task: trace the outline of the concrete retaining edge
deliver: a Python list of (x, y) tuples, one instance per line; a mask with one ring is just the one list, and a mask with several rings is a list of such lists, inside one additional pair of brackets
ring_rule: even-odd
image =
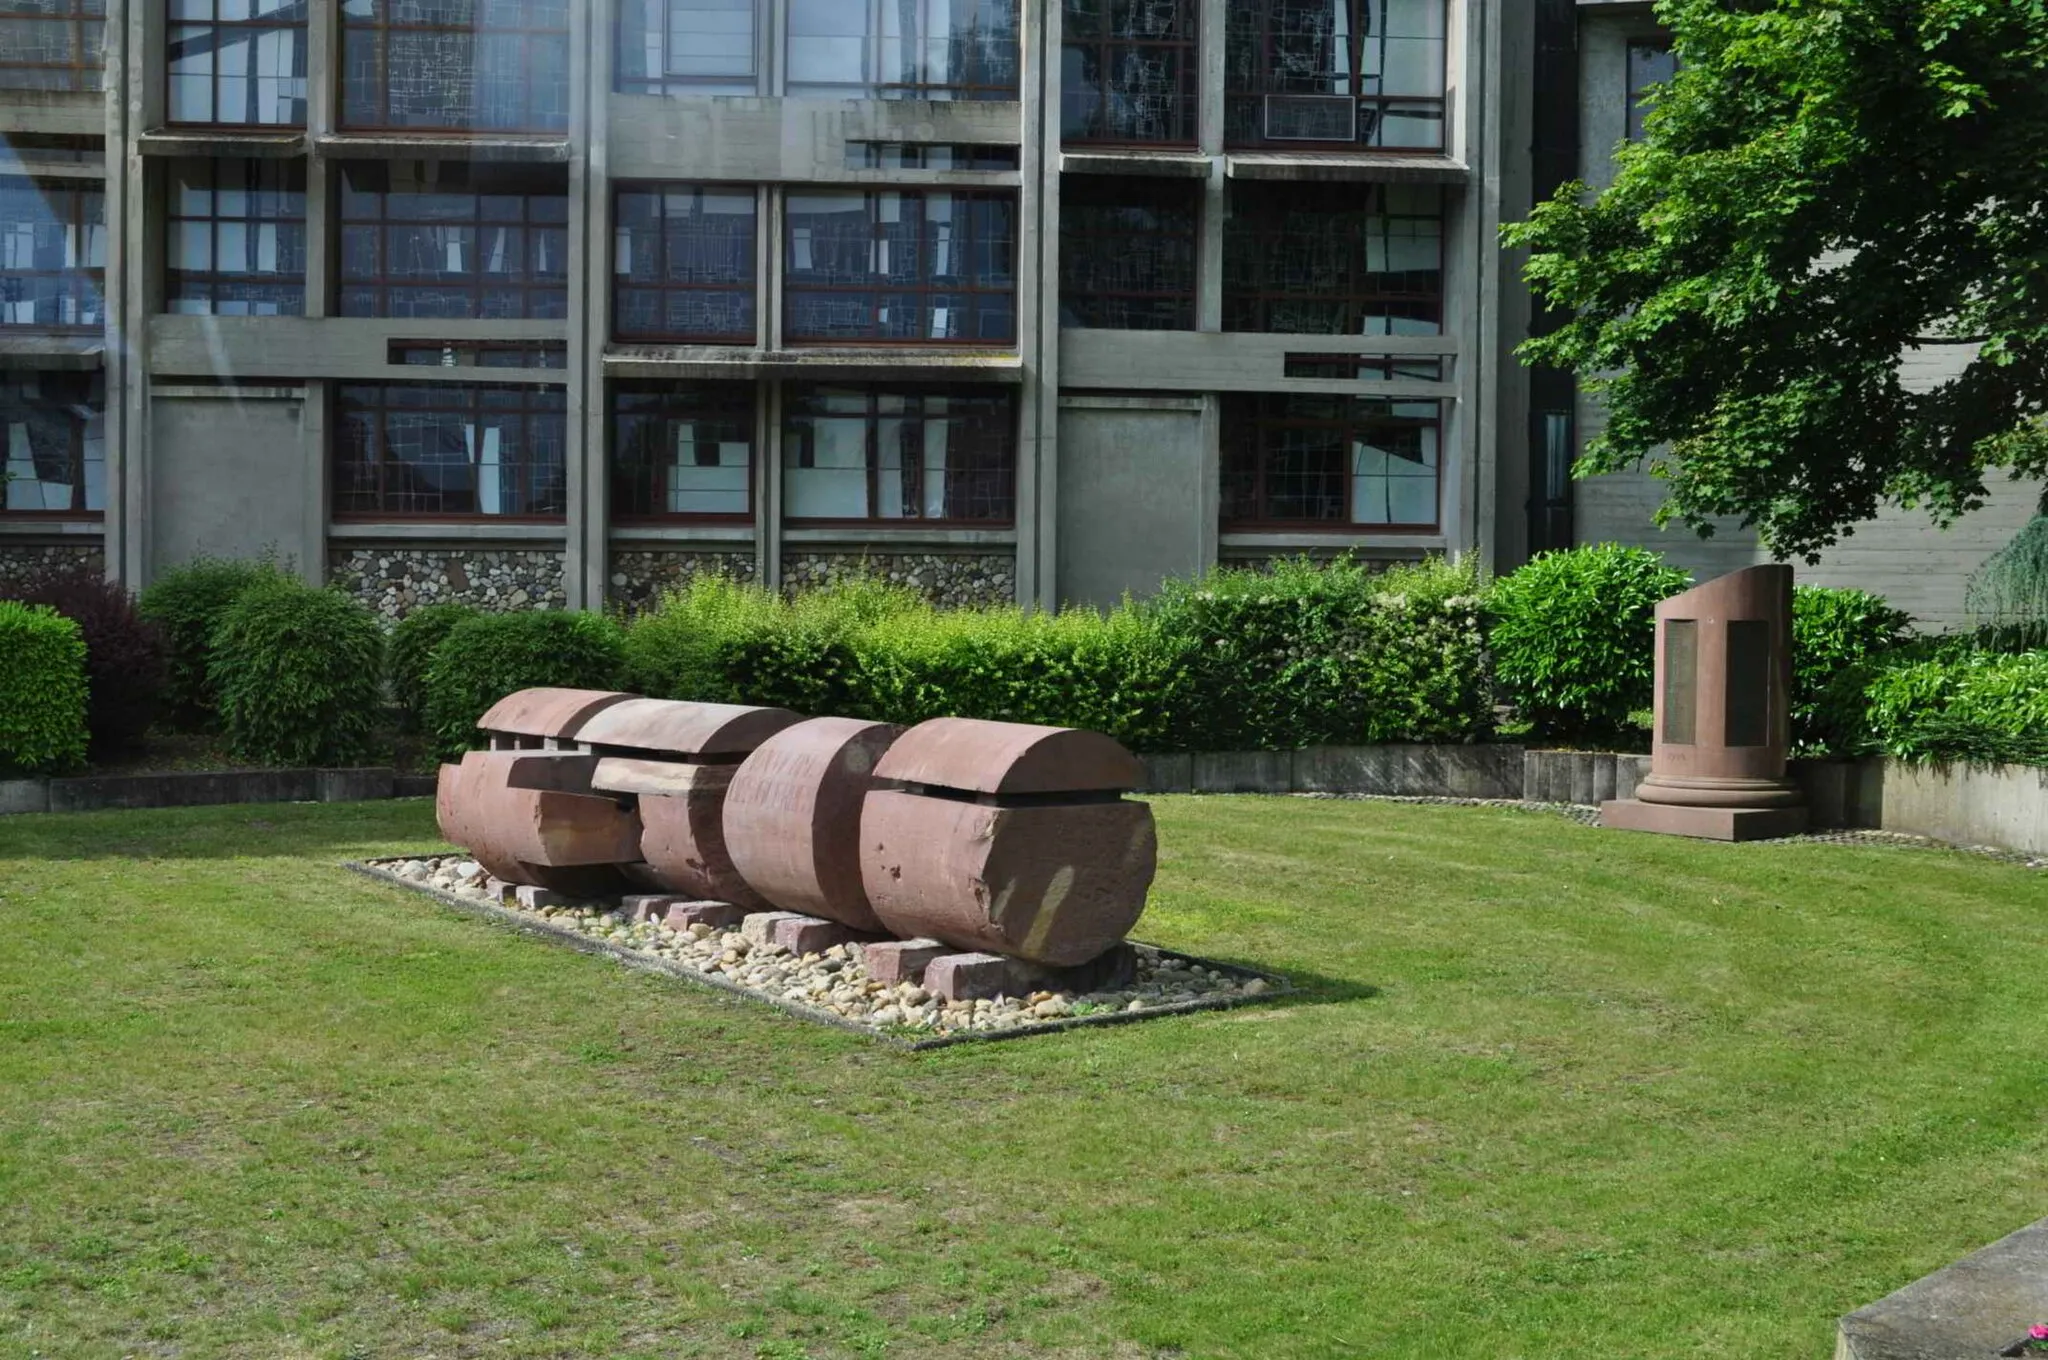
[(178, 773), (0, 781), (0, 815), (10, 814), (301, 802), (340, 803), (433, 795), (434, 777), (401, 774), (392, 768), (361, 768)]

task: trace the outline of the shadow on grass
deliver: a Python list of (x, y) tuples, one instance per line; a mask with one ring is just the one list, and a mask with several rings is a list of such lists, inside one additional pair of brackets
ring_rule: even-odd
[(424, 851), (441, 845), (431, 798), (339, 804), (289, 803), (0, 816), (0, 860), (220, 860), (293, 858), (332, 862), (365, 854), (414, 849)]

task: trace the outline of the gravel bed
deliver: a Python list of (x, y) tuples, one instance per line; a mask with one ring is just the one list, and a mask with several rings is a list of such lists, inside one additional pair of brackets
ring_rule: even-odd
[(795, 955), (779, 945), (750, 942), (739, 929), (698, 925), (680, 933), (655, 922), (633, 923), (611, 903), (589, 902), (532, 910), (486, 891), (488, 876), (475, 862), (459, 856), (375, 860), (356, 867), (480, 911), (526, 923), (548, 933), (571, 936), (630, 960), (640, 960), (816, 1018), (929, 1046), (967, 1039), (992, 1038), (1270, 1000), (1291, 990), (1285, 980), (1137, 944), (1137, 977), (1128, 987), (1091, 993), (1052, 991), (968, 1002), (943, 1002), (913, 982), (890, 986), (868, 977), (860, 945), (837, 945), (819, 954)]

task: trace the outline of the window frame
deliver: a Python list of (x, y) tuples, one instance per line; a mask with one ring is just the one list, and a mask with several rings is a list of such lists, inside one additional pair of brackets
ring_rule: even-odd
[[(222, 0), (204, 0), (215, 17), (204, 19), (165, 18), (164, 91), (166, 126), (185, 128), (230, 128), (240, 130), (303, 129), (307, 126), (310, 103), (310, 29), (303, 3), (297, 7), (302, 17), (294, 22), (280, 22), (273, 18), (229, 19), (218, 18)], [(213, 69), (209, 76), (210, 105), (217, 117), (207, 120), (179, 119), (172, 111), (176, 103), (175, 92), (180, 75), (175, 71), (177, 29), (259, 33), (267, 31), (297, 33), (296, 58), (299, 118), (291, 121), (225, 120), (218, 117), (222, 104), (220, 89), (223, 78), (218, 57), (221, 44), (215, 43)], [(260, 77), (247, 75), (251, 99), (255, 98)]]
[[(942, 102), (1012, 102), (1022, 100), (1022, 0), (972, 0), (977, 6), (977, 15), (1007, 7), (1016, 44), (1011, 66), (1017, 77), (1009, 84), (968, 84), (959, 82), (889, 81), (873, 78), (855, 82), (799, 81), (791, 74), (796, 66), (792, 45), (800, 38), (816, 38), (816, 34), (798, 34), (791, 0), (778, 0), (784, 5), (782, 50), (783, 96), (794, 99), (919, 100)], [(867, 25), (861, 37), (864, 72), (879, 76), (885, 6), (896, 0), (832, 0), (843, 6), (861, 5), (867, 11)], [(915, 0), (920, 34), (932, 32), (932, 6), (953, 3), (949, 0)], [(920, 46), (931, 40), (921, 36), (914, 40)]]
[[(106, 0), (68, 0), (68, 6), (62, 13), (37, 14), (9, 13), (0, 15), (0, 31), (17, 30), (32, 25), (63, 24), (69, 26), (73, 60), (64, 64), (7, 60), (0, 55), (0, 91), (13, 92), (99, 93), (104, 91)], [(7, 79), (8, 72), (65, 72), (67, 77), (61, 84), (16, 84)], [(10, 50), (5, 43), (0, 43), (0, 54)]]
[[(164, 284), (161, 312), (172, 315), (302, 316), (306, 313), (308, 283), (306, 263), (311, 226), (307, 216), (307, 162), (299, 160), (230, 159), (178, 160), (169, 167), (170, 184), (164, 223)], [(264, 225), (298, 226), (300, 264), (295, 274), (230, 273), (219, 269), (221, 224), (234, 222), (253, 229)], [(297, 308), (273, 313), (224, 313), (218, 310), (219, 297), (211, 295), (223, 285), (266, 283), (282, 288), (296, 286)], [(240, 191), (251, 201), (248, 213), (225, 217), (219, 212), (220, 176), (224, 169), (238, 168), (246, 175), (260, 176), (263, 167), (286, 166), (285, 185), (281, 188), (243, 186)], [(214, 264), (206, 270), (188, 270), (178, 265), (177, 241), (181, 224), (209, 224), (209, 257)], [(181, 175), (202, 166), (210, 171), (206, 188), (212, 207), (206, 216), (187, 215), (183, 210), (183, 193), (188, 183)], [(299, 216), (258, 216), (254, 203), (261, 194), (288, 195), (298, 194)], [(196, 281), (209, 290), (207, 311), (199, 312), (179, 309), (181, 284)]]
[[(365, 381), (339, 381), (333, 384), (327, 454), (327, 488), (334, 507), (331, 518), (338, 523), (424, 522), (506, 524), (567, 524), (569, 431), (567, 385), (526, 383), (446, 382), (376, 379)], [(522, 393), (525, 399), (515, 413), (530, 423), (536, 415), (552, 415), (560, 420), (560, 461), (556, 464), (563, 507), (561, 511), (504, 513), (481, 511), (420, 511), (390, 509), (389, 469), (408, 465), (390, 456), (389, 418), (396, 411), (466, 414), (475, 428), (482, 428), (482, 417), (489, 413), (481, 395), (488, 391)], [(354, 408), (376, 414), (377, 459), (373, 462), (375, 510), (341, 508), (360, 493), (343, 486), (344, 470), (352, 465), (342, 457), (349, 432), (352, 393), (377, 391), (378, 403)], [(387, 394), (393, 389), (436, 393), (451, 404), (393, 405)], [(550, 394), (556, 406), (535, 406), (535, 399)], [(467, 406), (459, 408), (451, 403), (457, 394), (468, 398)], [(533, 470), (547, 464), (522, 463), (530, 480)], [(481, 489), (472, 484), (472, 496), (478, 496)]]
[[(742, 380), (709, 380), (684, 383), (622, 382), (613, 385), (608, 405), (606, 446), (612, 523), (628, 525), (673, 525), (677, 524), (750, 525), (755, 521), (763, 447), (756, 385)], [(634, 413), (624, 408), (632, 398), (651, 399), (656, 405), (647, 413), (660, 422), (665, 433), (671, 421), (709, 413), (710, 419), (739, 419), (745, 426), (749, 451), (746, 469), (746, 511), (728, 513), (622, 509), (622, 498), (628, 485), (621, 433), (625, 418)], [(678, 464), (658, 459), (639, 464), (647, 474), (645, 489), (649, 504), (665, 501), (663, 482), (667, 469)]]
[[(106, 194), (103, 180), (45, 180), (26, 175), (0, 175), (0, 191), (23, 184), (51, 201), (63, 200), (69, 203), (68, 215), (59, 222), (78, 244), (81, 256), (89, 257), (87, 230), (97, 226), (104, 249), (110, 228), (106, 220)], [(86, 297), (96, 295), (100, 303), (97, 320), (71, 323), (12, 322), (0, 319), (0, 333), (23, 331), (70, 335), (103, 333), (108, 325), (104, 262), (97, 267), (85, 266), (54, 270), (26, 269), (0, 269), (0, 290), (14, 279), (56, 278), (69, 281), (68, 294), (82, 316)], [(92, 222), (84, 210), (87, 200), (97, 198), (99, 221)], [(0, 298), (0, 318), (15, 300)]]
[[(1349, 97), (1361, 112), (1371, 107), (1381, 115), (1398, 108), (1435, 110), (1438, 136), (1433, 145), (1389, 145), (1357, 137), (1349, 141), (1319, 141), (1304, 139), (1275, 139), (1265, 136), (1262, 112), (1257, 137), (1243, 137), (1232, 134), (1233, 108), (1237, 100), (1257, 100), (1261, 109), (1266, 97), (1289, 92), (1267, 88), (1238, 88), (1230, 49), (1236, 26), (1226, 11), (1223, 105), (1223, 136), (1226, 149), (1282, 152), (1339, 152), (1428, 156), (1443, 156), (1450, 148), (1450, 0), (1436, 0), (1444, 33), (1437, 77), (1440, 93), (1430, 96), (1372, 94), (1361, 88), (1369, 81), (1362, 60), (1368, 37), (1359, 18), (1362, 10), (1380, 0), (1345, 0), (1350, 6), (1351, 35), (1347, 45)], [(1272, 0), (1229, 0), (1232, 10), (1240, 3), (1261, 5), (1256, 20), (1259, 55), (1253, 86), (1275, 82)], [(1338, 77), (1332, 72), (1324, 78), (1333, 81)], [(1329, 97), (1346, 97), (1331, 91)]]
[[(375, 7), (369, 16), (350, 15), (344, 5), (339, 24), (336, 125), (341, 132), (400, 135), (543, 136), (565, 138), (569, 135), (576, 80), (570, 57), (571, 8), (582, 0), (566, 0), (564, 27), (495, 27), (488, 30), (489, 36), (522, 38), (520, 111), (530, 119), (516, 124), (479, 123), (475, 115), (480, 101), (473, 96), (480, 87), (473, 58), (470, 67), (472, 97), (468, 120), (460, 123), (392, 123), (392, 35), (405, 33), (482, 36), (486, 32), (475, 25), (395, 22), (390, 17), (391, 0), (367, 0)], [(558, 40), (562, 47), (561, 117), (559, 121), (531, 122), (542, 84), (534, 78), (535, 55), (544, 40)], [(351, 115), (351, 38), (364, 33), (376, 58), (374, 121), (356, 121)]]
[[(1059, 315), (1061, 327), (1139, 332), (1192, 331), (1199, 328), (1201, 249), (1203, 236), (1201, 183), (1195, 180), (1076, 176), (1063, 183), (1060, 213)], [(1075, 276), (1080, 262), (1089, 257), (1084, 242), (1096, 239), (1109, 245), (1109, 259), (1130, 258), (1115, 247), (1134, 240), (1177, 239), (1181, 233), (1162, 231), (1126, 231), (1083, 234), (1072, 211), (1076, 207), (1109, 211), (1134, 208), (1156, 213), (1176, 209), (1188, 213), (1186, 290), (1097, 289), (1084, 293), (1079, 290)], [(1070, 299), (1138, 300), (1159, 299), (1183, 304), (1183, 323), (1167, 326), (1104, 325), (1092, 315), (1069, 324)], [(1180, 204), (1163, 203), (1174, 194), (1186, 199)], [(1114, 201), (1120, 194), (1126, 196), (1122, 204)], [(1148, 203), (1134, 200), (1151, 195)]]
[[(483, 168), (481, 181), (465, 167), (459, 188), (392, 189), (389, 162), (348, 161), (337, 164), (333, 212), (335, 253), (332, 299), (335, 317), (423, 321), (470, 320), (568, 322), (574, 273), (570, 252), (572, 227), (567, 186), (559, 193), (539, 187), (539, 177), (522, 177), (522, 167)], [(390, 273), (392, 231), (401, 227), (469, 227), (481, 255), (482, 233), (494, 227), (520, 230), (531, 266), (535, 231), (560, 232), (563, 265), (559, 277), (537, 280), (529, 276), (494, 284), (482, 269), (468, 271), (455, 281)], [(396, 314), (390, 308), (392, 290), (426, 288), (466, 292), (472, 308), (461, 316)], [(389, 200), (400, 195), (407, 197), (467, 196), (472, 202), (468, 217), (393, 217)], [(376, 231), (377, 273), (370, 277), (351, 277), (350, 229), (372, 228)], [(490, 316), (484, 312), (485, 295), (494, 290), (517, 290), (523, 298), (520, 317)], [(484, 201), (494, 198), (519, 198), (522, 212), (517, 221), (487, 217)], [(353, 171), (383, 172), (382, 188), (370, 190), (352, 188), (348, 177)], [(377, 217), (353, 215), (352, 199), (373, 193), (378, 197)], [(351, 290), (375, 290), (377, 306), (366, 312), (351, 306)], [(534, 216), (535, 203), (560, 200), (560, 219)], [(559, 313), (536, 312), (535, 297), (559, 297)]]
[[(812, 383), (790, 385), (785, 391), (781, 421), (782, 505), (777, 508), (783, 523), (792, 527), (849, 527), (905, 529), (940, 528), (1000, 530), (1014, 529), (1017, 521), (1017, 486), (1019, 473), (1021, 404), (1014, 388), (979, 385), (929, 388), (899, 384), (851, 385)], [(881, 399), (892, 396), (917, 401), (919, 429), (931, 418), (922, 405), (932, 400), (1001, 402), (1006, 408), (1007, 468), (996, 468), (996, 475), (1007, 483), (1007, 513), (1000, 517), (879, 516), (875, 514), (882, 470), (880, 439)], [(804, 436), (798, 423), (806, 417), (805, 401), (830, 395), (865, 397), (865, 467), (867, 516), (800, 516), (789, 511), (791, 475), (804, 469), (797, 460), (804, 456)], [(851, 413), (827, 413), (830, 418), (851, 419)], [(917, 463), (921, 494), (924, 465)]]
[[(1112, 25), (1105, 21), (1099, 34), (1076, 39), (1070, 14), (1062, 26), (1061, 60), (1062, 64), (1060, 143), (1071, 146), (1192, 148), (1199, 145), (1202, 77), (1199, 0), (1172, 0), (1179, 23), (1188, 33), (1184, 38), (1116, 37), (1107, 32)], [(1069, 95), (1077, 87), (1064, 75), (1067, 52), (1093, 52), (1101, 78), (1098, 84), (1079, 87), (1096, 98), (1098, 108), (1108, 108), (1114, 88), (1112, 73), (1117, 55), (1140, 55), (1153, 51), (1177, 51), (1180, 61), (1172, 100), (1179, 110), (1175, 117), (1184, 128), (1183, 134), (1155, 139), (1105, 135), (1077, 135), (1068, 129)], [(1075, 0), (1065, 0), (1065, 9), (1070, 10)]]
[[(744, 76), (685, 76), (671, 74), (666, 70), (671, 54), (673, 0), (618, 0), (613, 23), (613, 92), (654, 97), (686, 97), (702, 95), (733, 95), (752, 98), (762, 94), (762, 9), (760, 0), (747, 0), (751, 20), (749, 73)], [(659, 77), (628, 76), (625, 57), (634, 37), (645, 35), (645, 29), (628, 29), (628, 5), (641, 15), (656, 12), (660, 20), (659, 39), (664, 69)], [(745, 91), (718, 87), (747, 85)]]
[[(1441, 188), (1383, 183), (1336, 184), (1238, 181), (1227, 187), (1221, 285), (1224, 333), (1367, 336), (1444, 334), (1446, 327), (1449, 203)], [(1382, 289), (1369, 291), (1371, 231), (1345, 234), (1349, 248), (1345, 291), (1333, 292), (1327, 287), (1292, 290), (1272, 287), (1281, 254), (1271, 244), (1284, 233), (1285, 218), (1299, 210), (1334, 217), (1343, 215), (1346, 195), (1359, 196), (1364, 217), (1385, 221), (1434, 221), (1436, 225), (1436, 286), (1434, 294)], [(1274, 329), (1270, 321), (1276, 305), (1297, 304), (1318, 298), (1343, 308), (1343, 328), (1322, 330)], [(1390, 194), (1435, 192), (1435, 214), (1390, 211)], [(1389, 322), (1385, 331), (1364, 330), (1365, 320), (1378, 313)], [(1428, 330), (1394, 330), (1392, 321), (1404, 318), (1432, 328)], [(1257, 325), (1241, 325), (1240, 307), (1256, 312)], [(1240, 280), (1245, 272), (1257, 273), (1259, 287), (1245, 287)], [(1253, 249), (1239, 254), (1248, 240)]]
[[(700, 181), (617, 181), (612, 195), (611, 328), (613, 339), (621, 343), (690, 344), (755, 347), (762, 343), (760, 283), (762, 213), (759, 194), (754, 185), (724, 185)], [(658, 274), (665, 277), (669, 269), (668, 196), (687, 192), (746, 198), (751, 205), (748, 270), (744, 281), (736, 284), (670, 283), (662, 277), (651, 283), (637, 283), (625, 277), (618, 271), (618, 242), (627, 229), (621, 203), (627, 195), (651, 195), (657, 200)], [(746, 332), (631, 331), (626, 328), (623, 295), (629, 292), (652, 292), (665, 300), (670, 293), (744, 294), (752, 325)]]
[[(1019, 314), (1020, 200), (1017, 190), (826, 185), (785, 190), (781, 217), (783, 229), (779, 250), (783, 343), (792, 348), (860, 347), (865, 348), (933, 347), (1003, 351), (1015, 349), (1021, 325)], [(802, 280), (794, 263), (799, 226), (790, 205), (795, 198), (866, 199), (870, 274), (873, 279), (874, 245), (888, 241), (879, 205), (889, 195), (918, 206), (918, 281), (911, 283), (812, 284)], [(929, 220), (922, 207), (934, 195), (944, 195), (957, 201), (998, 203), (1009, 212), (1007, 286), (999, 288), (967, 284), (944, 286), (930, 282)], [(1005, 338), (891, 337), (880, 333), (881, 297), (889, 294), (925, 299), (947, 295), (974, 299), (973, 317), (983, 314), (979, 298), (1008, 298), (1009, 335)], [(859, 335), (806, 335), (795, 322), (799, 298), (826, 294), (869, 295), (869, 326)], [(951, 246), (962, 257), (981, 246), (979, 237)], [(922, 304), (920, 314), (928, 318), (931, 308)]]
[[(1221, 416), (1221, 490), (1218, 525), (1222, 532), (1279, 532), (1352, 535), (1368, 534), (1425, 535), (1443, 531), (1446, 409), (1441, 399), (1284, 393), (1225, 394)], [(1421, 428), (1435, 432), (1436, 457), (1432, 519), (1427, 523), (1362, 521), (1355, 518), (1357, 472), (1348, 467), (1339, 475), (1346, 514), (1342, 520), (1267, 517), (1270, 448), (1264, 441), (1269, 432), (1291, 429), (1336, 431), (1347, 462), (1354, 457), (1360, 432), (1377, 428)], [(1251, 498), (1256, 514), (1234, 513), (1233, 483), (1241, 474), (1235, 465), (1247, 444), (1254, 455)], [(1286, 413), (1283, 404), (1332, 400), (1345, 403), (1346, 415), (1342, 419)], [(1429, 405), (1436, 409), (1432, 419), (1394, 415), (1392, 408), (1399, 405)], [(1388, 408), (1383, 415), (1361, 418), (1373, 406)]]
[[(31, 510), (9, 508), (5, 482), (0, 480), (0, 523), (103, 522), (105, 518), (106, 472), (105, 427), (106, 397), (103, 371), (75, 372), (25, 370), (33, 373), (39, 383), (55, 379), (62, 381), (82, 381), (85, 390), (84, 403), (89, 409), (97, 396), (97, 410), (102, 423), (100, 509), (88, 508), (90, 460), (85, 457), (89, 419), (72, 421), (69, 428), (72, 502), (71, 508)], [(0, 370), (0, 391), (16, 387), (24, 370)], [(0, 424), (6, 424), (5, 417), (11, 408), (12, 397), (0, 395)], [(0, 471), (11, 461), (6, 443), (0, 443)]]

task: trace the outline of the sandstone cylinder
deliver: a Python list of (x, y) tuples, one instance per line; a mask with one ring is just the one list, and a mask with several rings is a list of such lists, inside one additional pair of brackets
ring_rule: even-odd
[(442, 765), (437, 786), (437, 812), (444, 837), (467, 850), (486, 870), (506, 882), (543, 887), (580, 896), (614, 892), (623, 882), (618, 867), (637, 858), (641, 827), (633, 811), (616, 799), (589, 792), (595, 759), (586, 755), (511, 751), (470, 751), (461, 763)]
[(875, 766), (904, 729), (893, 725), (840, 718), (819, 718), (796, 724), (768, 739), (737, 767), (724, 798), (723, 828), (725, 847), (744, 882), (762, 898), (781, 909), (827, 919), (866, 932), (880, 933), (884, 929), (868, 900), (859, 866), (862, 803), (873, 786)]

